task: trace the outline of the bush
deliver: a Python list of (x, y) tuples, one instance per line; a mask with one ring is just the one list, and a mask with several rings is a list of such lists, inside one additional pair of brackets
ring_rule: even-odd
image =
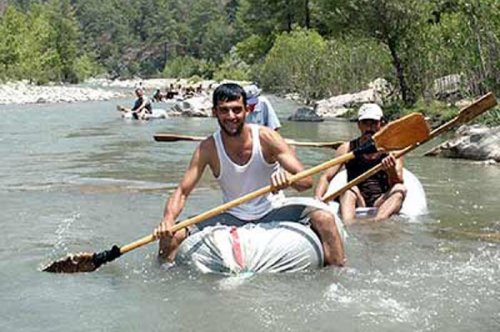
[(245, 62), (241, 60), (237, 51), (234, 47), (227, 56), (225, 56), (223, 61), (217, 68), (213, 75), (213, 79), (220, 82), (225, 79), (241, 81), (248, 81), (250, 76), (250, 67)]
[(315, 100), (337, 94), (355, 91), (367, 88), (367, 84), (378, 77), (392, 77), (392, 69), (390, 57), (385, 47), (370, 39), (358, 38), (354, 40), (350, 39), (333, 39), (326, 42), (316, 31), (297, 29), (289, 33), (284, 33), (278, 36), (274, 45), (265, 60), (260, 72), (263, 86), (267, 89), (283, 93), (292, 92), (298, 92), (307, 100)]
[(79, 57), (76, 62), (74, 66), (74, 70), (79, 81), (83, 81), (87, 78), (95, 76), (103, 72), (103, 68), (102, 68), (92, 59), (88, 55), (84, 55)]
[(254, 34), (242, 41), (236, 44), (235, 49), (237, 56), (241, 59), (246, 63), (251, 65), (261, 61), (265, 58), (266, 54), (269, 50), (272, 45), (266, 38)]
[[(210, 65), (204, 60), (200, 60), (190, 56), (184, 56), (175, 58), (167, 63), (163, 71), (163, 76), (169, 78), (184, 78), (191, 77), (197, 75), (204, 77), (210, 76)], [(209, 75), (206, 76), (207, 72)]]
[(323, 65), (327, 55), (327, 43), (317, 32), (303, 29), (296, 29), (291, 32), (278, 35), (272, 48), (265, 59), (261, 72), (261, 79), (263, 87), (271, 91), (283, 92), (298, 92), (303, 95), (306, 99), (313, 99), (324, 95), (325, 90), (325, 86), (321, 84), (321, 80)]

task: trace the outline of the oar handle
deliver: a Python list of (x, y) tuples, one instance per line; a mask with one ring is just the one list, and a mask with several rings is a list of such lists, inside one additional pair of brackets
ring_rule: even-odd
[(174, 134), (166, 134), (158, 133), (153, 136), (155, 141), (171, 142), (180, 141), (201, 141), (205, 139), (207, 137), (195, 136), (180, 135)]
[[(175, 232), (179, 230), (190, 226), (217, 215), (241, 204), (266, 194), (270, 193), (273, 189), (271, 185), (267, 186), (252, 192), (205, 212), (176, 224), (171, 228), (171, 232)], [(306, 177), (313, 175), (336, 165), (350, 160), (354, 158), (354, 153), (351, 152), (323, 163), (314, 167), (291, 176), (289, 185), (290, 185)], [(148, 244), (156, 240), (153, 235), (149, 235), (120, 248), (120, 253), (123, 254), (147, 244)]]
[(310, 142), (296, 141), (292, 139), (286, 139), (284, 140), (288, 143), (287, 144), (296, 146), (301, 147), (306, 147), (325, 148), (329, 148), (336, 149), (344, 142), (342, 141), (322, 142)]
[[(154, 141), (164, 142), (187, 141), (202, 141), (207, 137), (197, 136), (193, 136), (183, 135), (164, 133), (158, 133), (153, 135)], [(335, 149), (343, 143), (342, 141), (322, 142), (308, 142), (296, 141), (292, 139), (284, 139), (289, 144), (301, 147), (316, 147), (331, 148)]]

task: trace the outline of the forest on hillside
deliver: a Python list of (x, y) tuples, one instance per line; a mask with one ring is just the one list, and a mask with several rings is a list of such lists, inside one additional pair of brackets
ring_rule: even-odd
[(0, 0), (0, 81), (26, 79), (37, 84), (52, 82), (78, 83), (89, 77), (101, 75), (111, 78), (125, 78), (134, 76), (206, 79), (231, 79), (256, 81), (269, 91), (281, 93), (298, 92), (305, 98), (311, 100), (364, 88), (377, 77), (383, 77), (395, 85), (400, 100), (410, 107), (419, 99), (427, 96), (437, 78), (453, 74), (458, 75), (464, 95), (478, 95), (491, 90), (500, 94), (500, 1), (496, 0), (104, 0)]

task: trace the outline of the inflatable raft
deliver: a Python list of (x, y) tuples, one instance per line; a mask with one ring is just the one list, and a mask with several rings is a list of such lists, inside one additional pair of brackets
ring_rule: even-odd
[[(163, 119), (169, 118), (168, 117), (168, 112), (164, 109), (153, 109), (151, 114), (145, 114), (143, 118), (140, 119), (142, 120)], [(119, 113), (121, 113), (121, 117), (125, 119), (135, 120), (139, 120), (138, 119), (134, 117), (132, 112), (123, 112), (123, 111)]]
[[(189, 236), (180, 246), (176, 258), (177, 264), (189, 264), (204, 273), (236, 274), (245, 272), (258, 273), (294, 272), (317, 269), (323, 266), (324, 257), (321, 242), (316, 234), (309, 225), (298, 222), (281, 221), (255, 224), (249, 223), (242, 227), (232, 227), (220, 225), (206, 228)], [(333, 213), (331, 207), (312, 198), (297, 197), (284, 199), (278, 206), (293, 205), (307, 205), (309, 209), (327, 209)], [(340, 219), (336, 218), (337, 224), (341, 237), (345, 240), (346, 234)]]
[[(242, 227), (216, 226), (206, 228), (189, 236), (179, 247), (176, 260), (177, 264), (187, 264), (204, 273), (238, 274), (247, 272), (258, 273), (295, 272), (321, 268), (323, 264), (323, 252), (321, 243), (317, 235), (308, 225), (297, 222), (272, 222), (256, 224), (249, 223)], [(407, 187), (407, 195), (400, 214), (409, 217), (414, 217), (427, 213), (427, 205), (424, 190), (419, 180), (409, 171), (404, 169), (404, 180)], [(338, 215), (338, 203), (333, 202), (328, 205), (310, 198), (286, 198), (280, 206), (298, 204), (304, 204), (313, 209), (317, 208), (326, 209), (336, 215), (336, 223), (344, 243), (347, 237), (344, 227)], [(345, 171), (338, 174), (331, 183), (328, 191), (333, 192), (346, 184), (347, 177)], [(365, 209), (357, 209), (358, 217), (370, 216), (377, 210), (372, 208)]]
[(182, 243), (176, 258), (177, 262), (191, 265), (203, 273), (237, 274), (246, 272), (259, 273), (294, 272), (320, 268), (323, 264), (323, 252), (320, 240), (308, 226), (295, 222), (272, 222), (268, 223), (254, 224), (250, 223), (242, 227), (215, 226), (206, 228), (190, 236)]
[[(405, 168), (403, 171), (403, 177), (404, 183), (407, 189), (407, 194), (399, 214), (405, 217), (412, 218), (429, 213), (428, 212), (427, 203), (425, 192), (421, 183), (415, 175)], [(330, 183), (327, 193), (328, 194), (332, 193), (344, 186), (347, 182), (347, 172), (344, 170), (339, 172)], [(370, 216), (376, 214), (376, 208), (358, 208), (356, 211), (358, 217)], [(334, 201), (329, 203), (335, 210), (338, 210), (338, 203)]]

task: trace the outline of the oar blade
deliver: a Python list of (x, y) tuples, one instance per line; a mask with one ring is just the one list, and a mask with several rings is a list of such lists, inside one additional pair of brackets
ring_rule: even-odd
[(45, 267), (42, 271), (56, 273), (67, 273), (88, 272), (92, 272), (98, 269), (102, 265), (112, 261), (122, 255), (122, 251), (118, 246), (114, 245), (111, 249), (96, 253), (80, 253), (76, 255), (70, 255)]
[(86, 272), (90, 272), (94, 271), (99, 267), (95, 265), (94, 260), (95, 254), (91, 253), (82, 253), (75, 255), (70, 255), (60, 260), (54, 262), (41, 270), (45, 272), (58, 273), (69, 273)]
[(497, 105), (497, 101), (493, 93), (490, 92), (479, 99), (472, 104), (464, 108), (459, 112), (458, 117), (458, 122), (461, 124), (468, 122), (474, 118), (485, 112), (490, 109)]
[(378, 149), (386, 151), (399, 150), (411, 145), (416, 144), (423, 141), (429, 137), (430, 129), (423, 115), (419, 113), (412, 113), (397, 120), (391, 122), (373, 136), (373, 139)]
[(170, 135), (162, 134), (156, 134), (153, 136), (155, 141), (162, 142), (171, 142), (176, 141), (179, 139), (176, 137), (174, 137)]

